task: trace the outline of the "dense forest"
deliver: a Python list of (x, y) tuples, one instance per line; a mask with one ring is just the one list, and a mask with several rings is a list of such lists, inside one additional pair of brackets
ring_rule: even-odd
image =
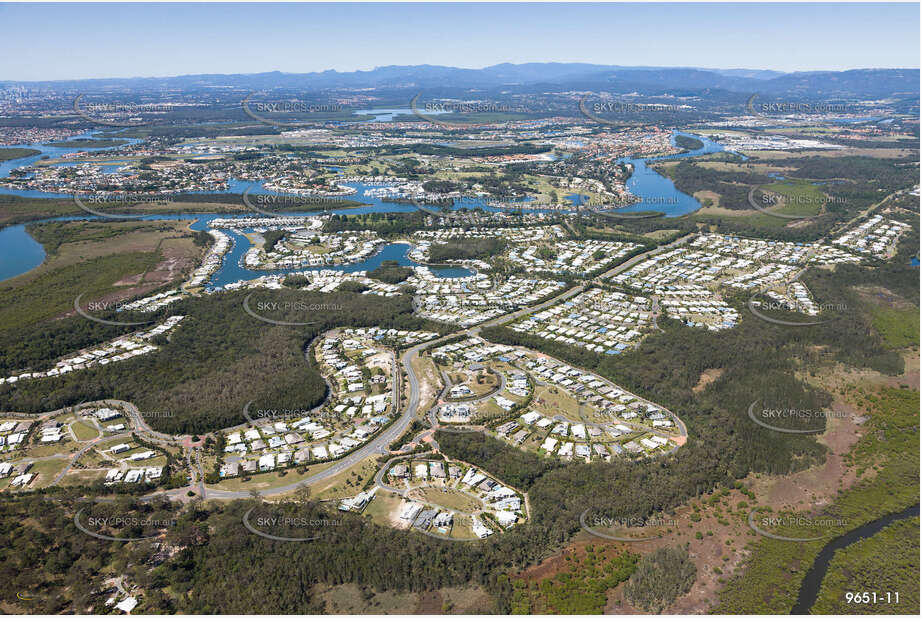
[(41, 151), (30, 148), (0, 148), (0, 162), (13, 160), (21, 158), (33, 156), (41, 153)]
[[(120, 573), (150, 590), (144, 602), (153, 612), (172, 609), (172, 604), (160, 590), (163, 580), (150, 571), (151, 567), (162, 562), (168, 555), (161, 552), (161, 547), (186, 547), (207, 543), (209, 536), (207, 526), (202, 523), (201, 513), (195, 509), (183, 511), (166, 501), (138, 501), (126, 496), (94, 504), (79, 501), (75, 491), (18, 496), (5, 495), (0, 501), (0, 578), (5, 583), (0, 589), (0, 599), (27, 612), (42, 613), (107, 613), (105, 601), (115, 590), (103, 582), (108, 573)], [(90, 532), (123, 538), (163, 535), (155, 540), (124, 543), (98, 539), (79, 530), (75, 522), (78, 512), (80, 524)], [(116, 525), (98, 525), (99, 520), (110, 520), (121, 519)]]
[(433, 263), (438, 263), (453, 260), (483, 259), (502, 254), (507, 243), (504, 239), (496, 237), (487, 237), (483, 238), (466, 238), (462, 240), (452, 240), (442, 243), (433, 243), (429, 250), (429, 260)]
[(674, 136), (675, 145), (687, 151), (691, 151), (701, 149), (704, 145), (702, 141), (688, 135), (678, 134)]
[[(640, 347), (615, 358), (494, 327), (481, 331), (489, 341), (524, 345), (593, 371), (668, 407), (688, 423), (689, 443), (667, 458), (564, 465), (480, 434), (438, 432), (436, 440), (446, 455), (479, 466), (529, 495), (532, 520), (483, 542), (450, 543), (373, 524), (365, 516), (334, 512), (315, 500), (278, 506), (297, 517), (339, 520), (311, 543), (279, 543), (245, 532), (243, 513), (259, 504), (256, 500), (188, 506), (183, 510), (156, 501), (140, 504), (123, 497), (110, 504), (92, 506), (101, 514), (134, 514), (174, 521), (159, 540), (119, 545), (99, 540), (77, 531), (73, 518), (81, 506), (67, 491), (0, 498), (0, 570), (7, 585), (0, 588), (0, 598), (14, 604), (17, 591), (32, 595), (35, 609), (53, 613), (75, 609), (103, 611), (102, 573), (125, 573), (148, 591), (140, 609), (148, 612), (309, 613), (323, 611), (312, 586), (353, 582), (379, 590), (418, 591), (473, 582), (485, 586), (496, 598), (496, 612), (510, 611), (514, 590), (507, 573), (538, 561), (567, 542), (579, 529), (579, 517), (588, 507), (613, 518), (650, 517), (718, 487), (732, 487), (751, 472), (783, 474), (821, 462), (827, 449), (813, 437), (781, 435), (753, 424), (745, 412), (754, 399), (790, 408), (821, 409), (830, 403), (829, 395), (806, 384), (799, 376), (804, 368), (839, 362), (896, 375), (905, 369), (901, 358), (880, 335), (872, 314), (855, 287), (881, 285), (916, 306), (919, 293), (917, 270), (906, 266), (918, 250), (917, 231), (910, 233), (895, 260), (869, 268), (853, 266), (809, 270), (803, 280), (821, 302), (847, 307), (816, 328), (788, 328), (744, 318), (736, 328), (716, 334), (660, 318), (661, 332), (650, 334)], [(143, 410), (174, 411), (173, 415), (152, 415), (150, 423), (162, 431), (196, 433), (242, 422), (242, 406), (252, 399), (267, 407), (310, 407), (325, 397), (325, 384), (303, 353), (314, 337), (332, 327), (354, 325), (447, 331), (412, 315), (410, 297), (380, 298), (346, 291), (330, 294), (261, 290), (224, 293), (183, 300), (153, 315), (158, 320), (175, 313), (188, 316), (155, 353), (70, 376), (0, 387), (0, 408), (37, 412), (104, 397), (132, 400)], [(72, 317), (3, 332), (1, 369), (43, 368), (60, 355), (131, 331)], [(637, 564), (631, 601), (656, 612), (694, 581), (686, 556), (678, 550), (651, 554)], [(368, 216), (362, 220), (385, 235), (421, 228), (422, 214)], [(312, 322), (300, 327), (269, 325), (243, 310), (243, 300), (251, 295), (249, 306), (268, 319)], [(332, 229), (361, 228), (358, 219), (333, 217)], [(695, 390), (705, 370), (719, 370), (719, 378), (702, 390)], [(650, 581), (663, 587), (659, 597), (642, 593)], [(726, 298), (749, 318), (741, 295)], [(112, 534), (156, 533), (142, 526)], [(634, 230), (661, 223), (629, 222)], [(669, 229), (684, 229), (682, 221), (668, 221)]]
[(267, 252), (273, 251), (278, 243), (286, 236), (286, 232), (282, 230), (268, 230), (262, 234), (264, 241), (263, 249)]
[(771, 177), (753, 170), (748, 173), (720, 171), (700, 165), (694, 161), (684, 160), (674, 164), (659, 164), (655, 169), (673, 180), (678, 190), (689, 195), (693, 195), (700, 191), (713, 191), (720, 195), (720, 204), (722, 208), (747, 210), (751, 208), (747, 198), (751, 187), (771, 182)]
[[(908, 614), (919, 614), (918, 568), (919, 544), (919, 518), (915, 517), (891, 524), (878, 533), (836, 552), (812, 610), (815, 614), (846, 614), (853, 611), (854, 604), (848, 604), (847, 593), (870, 592), (877, 591), (879, 613), (898, 612)], [(899, 594), (898, 605), (894, 601), (895, 593)]]
[[(847, 220), (880, 200), (880, 196), (913, 186), (917, 181), (916, 169), (903, 160), (855, 156), (847, 157), (828, 157), (811, 156), (785, 158), (783, 162), (786, 178), (812, 181), (828, 197), (823, 202), (824, 212), (797, 226), (767, 226), (747, 221), (745, 217), (723, 216), (701, 213), (676, 218), (627, 220), (618, 223), (626, 230), (640, 232), (667, 229), (695, 230), (700, 222), (715, 225), (721, 233), (746, 235), (796, 242), (815, 241), (825, 236), (839, 223)], [(719, 207), (734, 210), (752, 210), (748, 195), (751, 190), (774, 182), (755, 160), (744, 163), (745, 171), (722, 171), (704, 166), (705, 161), (722, 160), (712, 155), (707, 159), (684, 160), (674, 164), (659, 164), (656, 169), (673, 180), (677, 189), (690, 195), (700, 191), (713, 191), (720, 195)]]
[(395, 284), (401, 283), (413, 275), (413, 268), (406, 266), (401, 266), (397, 260), (385, 260), (375, 269), (368, 272), (368, 276), (386, 283)]
[(325, 227), (325, 232), (332, 233), (346, 231), (354, 231), (373, 230), (385, 238), (398, 235), (405, 235), (425, 228), (425, 214), (418, 210), (408, 213), (370, 213), (346, 216), (335, 214), (331, 216)]
[[(316, 335), (338, 326), (380, 326), (407, 329), (441, 330), (445, 328), (412, 316), (411, 297), (401, 296), (387, 298), (343, 292), (333, 294), (307, 293), (291, 290), (261, 290), (257, 292), (232, 292), (184, 300), (169, 306), (169, 313), (188, 316), (155, 353), (54, 378), (0, 386), (0, 408), (34, 412), (52, 410), (79, 402), (110, 398), (130, 400), (142, 410), (169, 411), (150, 420), (157, 430), (173, 433), (193, 433), (207, 431), (243, 422), (242, 409), (252, 399), (263, 405), (282, 408), (311, 408), (322, 401), (326, 393), (325, 382), (304, 357), (305, 348)], [(61, 319), (49, 329), (44, 324), (23, 328), (4, 355), (4, 362), (15, 368), (47, 366), (52, 360), (75, 349), (132, 331), (127, 327), (104, 326), (78, 317)], [(243, 310), (243, 300), (252, 293), (251, 308), (266, 307), (262, 317), (284, 322), (312, 322), (307, 326), (278, 326), (260, 320)]]

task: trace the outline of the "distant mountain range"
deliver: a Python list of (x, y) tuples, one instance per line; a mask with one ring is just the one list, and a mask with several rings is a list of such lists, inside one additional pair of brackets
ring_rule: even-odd
[(208, 74), (153, 78), (124, 78), (31, 82), (0, 82), (4, 86), (17, 84), (61, 90), (77, 89), (86, 91), (118, 89), (141, 90), (160, 90), (217, 88), (315, 90), (371, 88), (380, 89), (456, 89), (523, 92), (545, 90), (587, 90), (654, 95), (695, 93), (717, 90), (733, 93), (760, 93), (773, 96), (784, 95), (808, 98), (850, 97), (875, 98), (897, 95), (907, 96), (919, 94), (919, 69), (859, 69), (844, 71), (783, 72), (766, 70), (639, 67), (577, 63), (538, 63), (512, 64), (504, 63), (480, 69), (467, 69), (434, 65), (385, 66), (366, 71), (339, 72), (333, 70), (301, 74), (276, 72), (249, 74)]

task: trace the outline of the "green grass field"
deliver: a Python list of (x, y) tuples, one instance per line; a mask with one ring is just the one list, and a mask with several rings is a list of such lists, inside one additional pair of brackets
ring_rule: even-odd
[(92, 440), (99, 436), (98, 430), (88, 421), (77, 421), (72, 424), (71, 427), (78, 440), (85, 441)]
[(475, 511), (482, 506), (480, 502), (472, 497), (458, 490), (446, 488), (443, 492), (441, 488), (431, 486), (412, 490), (411, 496), (420, 500), (441, 506), (447, 509), (455, 510), (470, 513)]
[(106, 475), (106, 471), (96, 470), (79, 470), (71, 469), (61, 480), (57, 486), (66, 487), (89, 485), (98, 480), (104, 479)]
[(771, 211), (787, 215), (809, 216), (816, 215), (820, 213), (827, 198), (815, 185), (805, 181), (796, 181), (792, 182), (782, 181), (763, 186), (761, 188), (762, 193), (773, 194), (777, 196), (777, 207), (770, 207)]
[(919, 345), (919, 340), (918, 334), (921, 321), (917, 307), (901, 308), (896, 308), (878, 305), (870, 305), (873, 326), (883, 339), (886, 346), (893, 349)]
[(249, 480), (239, 477), (223, 480), (215, 485), (208, 485), (209, 488), (231, 491), (244, 491), (273, 489), (295, 483), (330, 466), (334, 462), (328, 462), (308, 467), (306, 474), (299, 474), (296, 468), (289, 468), (273, 472), (260, 473), (249, 475)]
[(704, 207), (690, 217), (698, 223), (714, 225), (720, 220), (763, 228), (780, 228), (789, 224), (791, 220), (773, 216), (754, 210), (727, 211), (717, 207)]
[(52, 459), (35, 462), (28, 472), (39, 475), (28, 487), (34, 489), (48, 486), (53, 481), (55, 477), (68, 463), (68, 459), (63, 458), (59, 459)]
[(562, 415), (573, 421), (577, 421), (581, 420), (579, 416), (579, 406), (578, 402), (562, 389), (551, 386), (538, 386), (535, 390), (532, 402), (532, 407), (545, 416), (553, 417), (557, 415)]

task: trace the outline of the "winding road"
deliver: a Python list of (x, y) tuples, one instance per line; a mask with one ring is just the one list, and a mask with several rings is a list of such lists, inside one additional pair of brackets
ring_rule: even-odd
[[(341, 474), (368, 457), (390, 454), (389, 445), (403, 435), (417, 415), (421, 394), (419, 380), (411, 364), (422, 351), (459, 335), (476, 336), (484, 328), (503, 324), (567, 300), (583, 292), (591, 282), (587, 281), (571, 287), (539, 303), (497, 317), (475, 326), (415, 345), (407, 349), (393, 366), (393, 398), (395, 411), (399, 416), (388, 426), (365, 444), (318, 472), (292, 483), (258, 491), (264, 497), (286, 494), (304, 486), (313, 486)], [(151, 498), (165, 496), (187, 500), (187, 492), (197, 486), (200, 498), (230, 500), (252, 497), (251, 490), (227, 490), (205, 485), (201, 453), (190, 442), (192, 436), (174, 436), (151, 429), (135, 405), (125, 401), (105, 400), (94, 404), (119, 404), (126, 413), (135, 429), (145, 440), (163, 446), (167, 445), (187, 448), (186, 457), (192, 477), (191, 485), (175, 489), (158, 491), (147, 495)], [(600, 278), (609, 277), (623, 271), (643, 259), (684, 243), (689, 239), (689, 235), (635, 256), (602, 274)], [(79, 458), (98, 441), (93, 441), (76, 453), (69, 464), (54, 480), (56, 484)], [(405, 373), (409, 387), (408, 401), (402, 406), (402, 380), (401, 373)], [(673, 415), (682, 435), (686, 437), (686, 428), (677, 416)], [(40, 415), (39, 419), (50, 417), (64, 410)]]
[[(411, 364), (423, 350), (460, 335), (476, 336), (484, 328), (503, 324), (567, 300), (583, 292), (587, 286), (587, 282), (574, 286), (536, 305), (529, 306), (497, 317), (475, 326), (421, 343), (409, 348), (401, 355), (400, 364), (394, 363), (394, 403), (398, 418), (364, 445), (353, 451), (323, 470), (308, 477), (289, 484), (258, 491), (264, 497), (286, 494), (300, 487), (317, 485), (346, 471), (370, 456), (390, 454), (389, 445), (403, 435), (417, 415), (421, 391), (418, 378)], [(600, 277), (609, 277), (619, 273), (643, 259), (687, 242), (692, 236), (687, 235), (643, 253), (637, 255), (603, 273)], [(208, 499), (221, 499), (230, 500), (252, 497), (249, 490), (225, 490), (208, 486), (207, 491)], [(401, 405), (401, 380), (398, 374), (401, 365), (409, 384), (409, 396), (405, 405)], [(682, 436), (686, 437), (687, 429), (677, 416), (672, 414)], [(172, 495), (184, 491), (184, 490), (171, 490)]]
[[(258, 491), (261, 496), (273, 496), (290, 492), (300, 487), (316, 485), (346, 471), (363, 460), (371, 456), (389, 454), (389, 445), (403, 434), (415, 418), (420, 397), (420, 389), (418, 381), (411, 364), (420, 351), (449, 337), (445, 336), (409, 348), (401, 357), (402, 368), (408, 379), (410, 387), (409, 399), (401, 412), (397, 408), (398, 418), (364, 445), (358, 448), (323, 470), (299, 481), (286, 485)], [(208, 487), (208, 499), (237, 499), (250, 497), (250, 491), (232, 491)], [(399, 367), (395, 362), (393, 385), (395, 406), (399, 406), (400, 400), (399, 394), (401, 379)]]
[[(486, 503), (481, 498), (460, 486), (459, 480), (455, 482), (454, 486), (449, 485), (451, 481), (446, 479), (444, 484), (441, 488), (445, 487), (460, 492), (481, 503), (481, 507), (474, 511), (469, 512), (447, 507), (437, 503), (428, 501), (418, 496), (412, 496), (410, 492), (425, 487), (439, 488), (439, 486), (426, 484), (419, 487), (400, 489), (386, 483), (386, 475), (396, 461), (414, 458), (413, 454), (395, 456), (389, 460), (379, 469), (374, 478), (375, 484), (378, 489), (395, 494), (405, 499), (414, 501), (427, 507), (448, 511), (455, 514), (461, 514), (472, 517), (487, 512), (483, 507)], [(415, 531), (440, 540), (464, 542), (478, 541), (482, 539), (476, 537), (470, 538), (457, 538), (433, 533), (429, 531), (414, 528)], [(531, 516), (528, 494), (513, 488), (512, 489), (524, 497), (524, 518), (529, 521)], [(445, 457), (446, 464), (456, 463), (452, 459)], [(420, 458), (425, 459), (424, 453)], [(503, 483), (507, 487), (511, 487), (507, 484)]]

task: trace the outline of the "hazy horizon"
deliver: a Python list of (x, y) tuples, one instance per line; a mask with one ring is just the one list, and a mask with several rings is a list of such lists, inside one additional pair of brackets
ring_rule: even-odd
[(416, 64), (412, 65), (380, 65), (367, 69), (342, 70), (330, 69), (315, 71), (288, 71), (270, 70), (241, 73), (237, 72), (184, 73), (180, 74), (116, 76), (73, 78), (65, 78), (42, 80), (8, 79), (0, 76), (0, 82), (42, 83), (47, 82), (60, 82), (94, 80), (170, 79), (203, 75), (228, 76), (238, 75), (243, 76), (277, 73), (285, 75), (296, 75), (317, 74), (329, 72), (343, 74), (357, 72), (368, 72), (391, 67), (421, 67), (425, 66), (466, 70), (482, 70), (501, 65), (519, 66), (533, 64), (591, 64), (601, 66), (616, 66), (628, 69), (682, 69), (708, 71), (769, 71), (786, 74), (807, 73), (840, 72), (866, 70), (921, 70), (917, 67), (895, 66), (852, 67), (840, 69), (818, 69), (802, 71), (783, 71), (766, 67), (708, 67), (681, 65), (605, 65), (598, 63), (567, 62), (548, 60), (535, 60), (515, 63), (499, 62), (483, 66), (472, 67), (453, 65)]
[(430, 65), (477, 69), (504, 63), (519, 64), (548, 62), (679, 68), (769, 70), (788, 72), (829, 71), (881, 68), (918, 69), (919, 64), (919, 5), (910, 3), (868, 4), (858, 3), (768, 4), (410, 4), (384, 3), (333, 5), (325, 4), (1, 4), (3, 22), (22, 26), (6, 32), (0, 48), (11, 59), (27, 53), (28, 61), (7, 65), (0, 81), (49, 81), (91, 79), (155, 78), (205, 74), (303, 73), (368, 71), (376, 67)]

